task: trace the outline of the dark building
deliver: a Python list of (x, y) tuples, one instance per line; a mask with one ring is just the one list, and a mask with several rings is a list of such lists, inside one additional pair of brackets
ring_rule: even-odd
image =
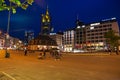
[(41, 35), (49, 35), (51, 31), (51, 27), (52, 29), (51, 24), (51, 18), (49, 14), (48, 8), (47, 6), (46, 14), (42, 14), (41, 29)]
[(38, 36), (34, 39), (30, 41), (28, 46), (30, 50), (38, 50), (47, 49), (56, 48), (58, 46), (55, 40), (54, 40), (47, 35), (40, 35)]
[[(76, 23), (75, 34), (75, 41), (76, 45), (75, 43), (75, 48), (79, 48), (83, 49), (84, 48), (83, 45), (85, 43), (86, 39), (85, 35), (86, 37), (86, 31), (84, 23), (77, 19)], [(79, 44), (80, 44), (80, 45), (79, 46)]]

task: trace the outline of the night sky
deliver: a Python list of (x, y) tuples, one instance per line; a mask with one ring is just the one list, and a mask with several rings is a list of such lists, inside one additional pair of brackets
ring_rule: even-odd
[[(35, 0), (35, 1), (32, 6), (29, 6), (27, 10), (23, 10), (19, 8), (17, 8), (17, 13), (15, 14), (11, 14), (10, 31), (10, 33), (9, 34), (14, 37), (17, 37), (23, 40), (24, 38), (24, 31), (27, 30), (32, 30), (35, 32), (35, 36), (37, 36), (38, 35), (40, 31), (41, 19), (41, 14), (46, 12), (47, 4), (49, 8), (49, 12), (51, 16), (52, 20), (52, 27), (54, 27), (55, 32), (60, 31), (64, 31), (69, 28), (74, 28), (75, 26), (75, 22), (77, 18), (77, 15), (80, 15), (78, 16), (81, 21), (85, 23), (89, 23), (99, 21), (104, 19), (113, 18), (111, 17), (116, 17), (120, 26), (120, 0)], [(3, 11), (1, 12), (0, 13), (0, 29), (4, 32), (6, 32), (8, 15), (8, 11)]]

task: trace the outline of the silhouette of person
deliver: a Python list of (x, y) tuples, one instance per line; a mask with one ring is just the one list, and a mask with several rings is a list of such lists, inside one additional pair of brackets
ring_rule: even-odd
[(25, 47), (24, 55), (27, 56), (27, 49)]

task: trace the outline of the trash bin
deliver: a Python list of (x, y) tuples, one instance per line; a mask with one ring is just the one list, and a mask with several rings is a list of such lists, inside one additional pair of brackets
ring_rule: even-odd
[(9, 58), (10, 57), (10, 53), (6, 52), (5, 54), (5, 58)]

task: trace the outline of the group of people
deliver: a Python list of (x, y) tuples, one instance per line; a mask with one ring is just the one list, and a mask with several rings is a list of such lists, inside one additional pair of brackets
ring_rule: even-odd
[[(55, 59), (56, 60), (60, 60), (61, 58), (61, 54), (60, 50), (50, 50), (49, 52), (51, 57)], [(46, 50), (44, 49), (43, 51), (39, 53), (38, 58), (39, 59), (45, 59), (46, 57)], [(27, 48), (24, 48), (24, 56), (27, 56), (28, 50)]]
[(45, 59), (46, 57), (46, 52), (47, 51), (43, 50), (43, 54), (41, 51), (39, 55), (38, 54), (38, 59)]
[(114, 47), (114, 49), (108, 48), (108, 50), (107, 50), (109, 53), (110, 55), (112, 51), (116, 53), (118, 56), (119, 49), (118, 51), (117, 47)]
[(54, 50), (52, 51), (51, 49), (50, 54), (55, 60), (60, 59), (61, 59), (61, 52), (58, 50)]
[[(50, 52), (49, 52), (51, 57), (55, 59), (56, 60), (60, 60), (61, 58), (61, 53), (57, 50), (50, 50)], [(44, 49), (43, 52), (40, 52), (38, 58), (39, 59), (45, 59), (46, 57), (46, 51)]]

